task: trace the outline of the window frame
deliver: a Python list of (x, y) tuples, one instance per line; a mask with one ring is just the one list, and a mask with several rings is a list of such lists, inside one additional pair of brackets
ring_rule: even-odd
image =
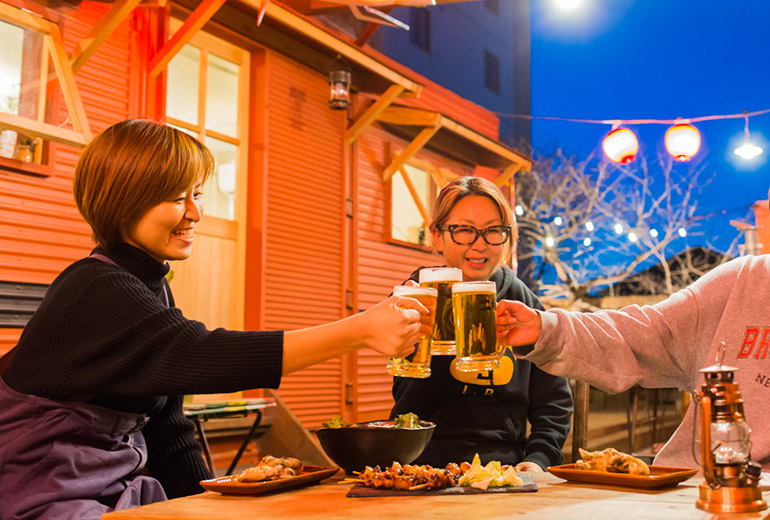
[[(484, 52), (484, 85), (487, 90), (499, 95), (501, 91), (500, 78), (500, 61), (499, 57), (490, 51), (485, 49)], [(495, 66), (497, 70), (490, 69), (491, 65)], [(493, 79), (496, 84), (492, 85)]]

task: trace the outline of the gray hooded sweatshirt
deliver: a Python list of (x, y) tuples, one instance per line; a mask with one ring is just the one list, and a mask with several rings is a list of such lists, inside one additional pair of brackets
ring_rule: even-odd
[[(675, 387), (690, 392), (699, 389), (703, 379), (700, 369), (715, 364), (721, 341), (727, 343), (723, 364), (738, 368), (735, 379), (743, 397), (747, 423), (752, 429), (752, 460), (761, 464), (764, 472), (770, 470), (770, 428), (766, 428), (770, 413), (770, 254), (735, 259), (712, 270), (689, 287), (654, 305), (641, 307), (634, 305), (618, 310), (605, 310), (592, 313), (569, 312), (556, 309), (541, 313), (542, 323), (541, 335), (535, 346), (514, 348), (515, 352), (553, 375), (579, 379), (608, 392), (623, 391), (637, 384), (649, 388)], [(699, 468), (692, 455), (694, 407), (690, 405), (682, 423), (654, 460), (657, 465)]]

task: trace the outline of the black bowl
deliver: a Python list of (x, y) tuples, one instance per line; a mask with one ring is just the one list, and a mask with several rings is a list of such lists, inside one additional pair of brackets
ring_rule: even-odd
[(339, 428), (321, 428), (316, 431), (320, 444), (328, 456), (349, 475), (354, 471), (363, 471), (365, 467), (378, 465), (382, 468), (388, 467), (394, 462), (405, 464), (411, 463), (423, 452), (433, 433), (436, 424), (427, 421), (419, 420), (420, 428), (395, 428), (392, 421), (376, 421), (359, 423), (357, 427)]

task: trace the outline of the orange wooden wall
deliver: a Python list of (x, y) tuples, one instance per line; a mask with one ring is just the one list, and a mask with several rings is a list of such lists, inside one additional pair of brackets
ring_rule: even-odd
[[(86, 255), (93, 246), (90, 236), (90, 230), (75, 207), (71, 191), (71, 180), (80, 149), (64, 145), (51, 144), (50, 156), (55, 165), (51, 177), (37, 177), (0, 169), (0, 280), (36, 283), (49, 283), (71, 262)], [(113, 123), (127, 117), (128, 65), (128, 24), (123, 23), (78, 72), (75, 77), (92, 132), (96, 133)], [(73, 11), (60, 27), (68, 54), (110, 7), (102, 3), (84, 2), (78, 10)], [(16, 343), (21, 331), (17, 329), (0, 329), (0, 353), (7, 351)], [(53, 120), (54, 124), (62, 124), (68, 115), (59, 91), (55, 94)]]

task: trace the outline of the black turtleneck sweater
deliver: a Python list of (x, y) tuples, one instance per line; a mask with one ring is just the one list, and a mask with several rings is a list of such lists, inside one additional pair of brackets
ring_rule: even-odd
[[(182, 414), (182, 396), (186, 394), (225, 393), (253, 388), (277, 388), (282, 376), (283, 332), (230, 331), (224, 329), (208, 330), (202, 323), (187, 319), (176, 309), (165, 276), (169, 269), (134, 246), (121, 244), (109, 253), (97, 248), (93, 251), (110, 257), (117, 265), (92, 258), (80, 259), (63, 271), (50, 286), (42, 303), (22, 333), (12, 361), (2, 377), (16, 391), (56, 400), (82, 401), (119, 411), (146, 414), (151, 418), (142, 430), (148, 446), (148, 470), (160, 481), (170, 498), (202, 491), (197, 482), (210, 476), (201, 456), (191, 423)], [(170, 300), (167, 307), (164, 286)]]
[[(471, 461), (475, 453), (479, 453), (483, 463), (495, 460), (514, 465), (522, 461), (532, 461), (544, 468), (562, 463), (562, 448), (570, 428), (572, 409), (572, 397), (567, 380), (547, 374), (528, 361), (515, 358), (510, 348), (505, 350), (500, 369), (479, 373), (458, 373), (459, 381), (450, 371), (454, 356), (432, 356), (431, 377), (424, 379), (395, 377), (392, 390), (395, 402), (391, 417), (409, 412), (416, 413), (419, 417), (436, 423), (434, 433), (427, 447), (415, 463), (443, 466), (450, 462)], [(544, 310), (540, 301), (515, 275), (512, 270), (505, 265), (490, 278), (496, 285), (498, 301), (504, 299), (520, 301), (533, 308)], [(418, 281), (419, 268), (409, 278)]]

